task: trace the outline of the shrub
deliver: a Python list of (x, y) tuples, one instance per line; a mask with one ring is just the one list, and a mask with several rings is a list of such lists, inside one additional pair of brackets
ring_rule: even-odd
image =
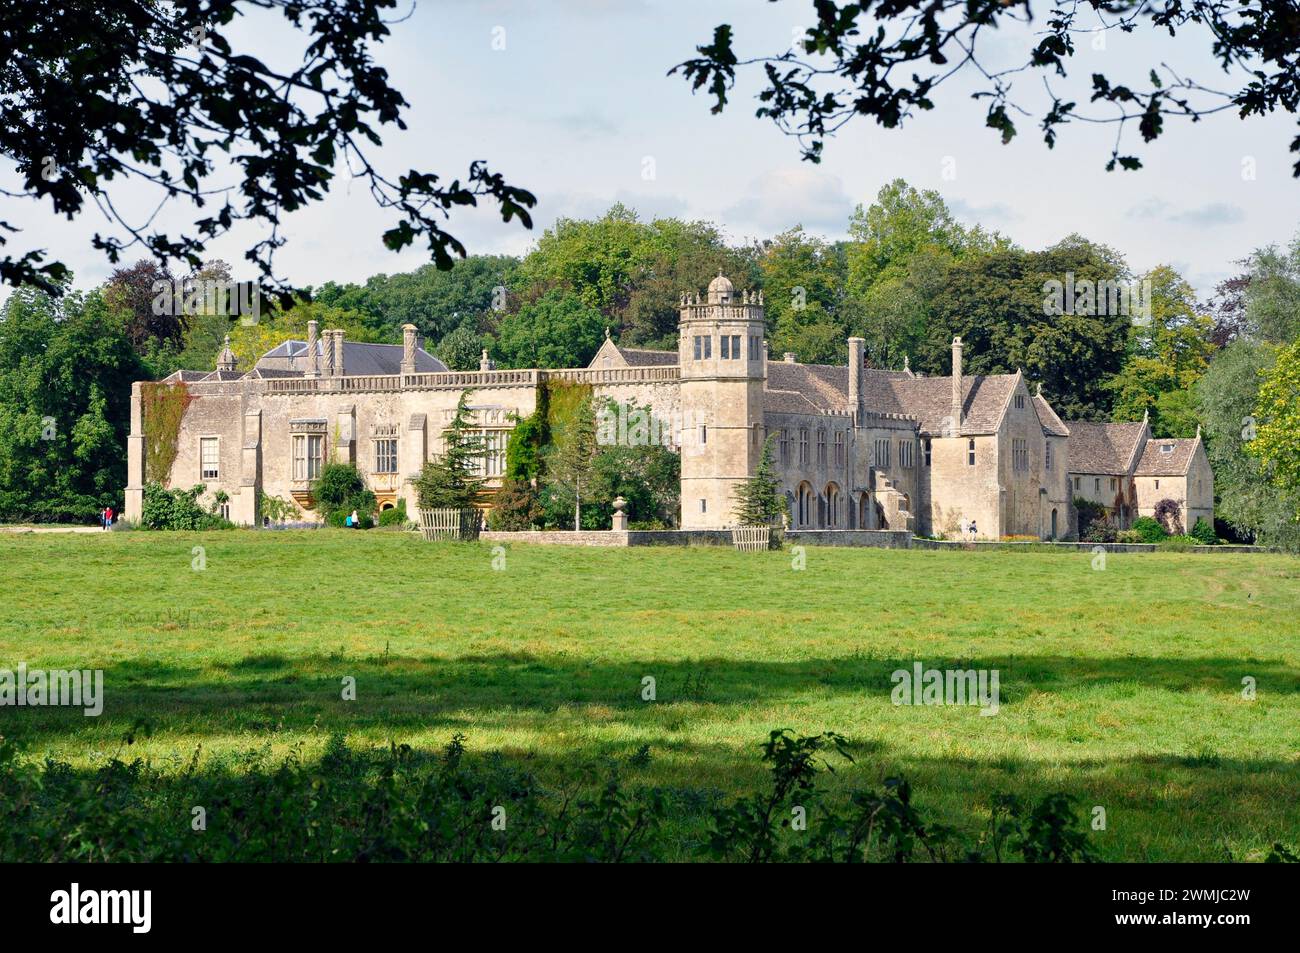
[(330, 463), (323, 467), (317, 479), (311, 486), (311, 493), (318, 513), (328, 522), (333, 522), (331, 518), (335, 512), (344, 508), (353, 496), (365, 490), (364, 480), (355, 465), (342, 463)]
[(495, 497), (493, 508), (488, 516), (491, 529), (499, 531), (525, 531), (541, 523), (544, 515), (536, 489), (525, 480), (506, 478)]
[(395, 527), (406, 528), (410, 523), (407, 513), (405, 499), (399, 499), (394, 507), (379, 512), (378, 524), (381, 528), (388, 527)]
[(179, 490), (168, 490), (156, 483), (147, 483), (144, 487), (141, 524), (144, 528), (160, 530), (202, 530), (232, 528), (233, 524), (217, 515), (202, 508), (197, 500), (205, 491), (205, 485), (197, 485), (187, 491)]
[(1154, 508), (1154, 517), (1169, 534), (1180, 535), (1185, 532), (1180, 518), (1181, 506), (1179, 502), (1169, 498), (1165, 498), (1157, 502)]
[(1082, 541), (1094, 543), (1115, 543), (1118, 538), (1118, 532), (1115, 527), (1103, 521), (1097, 520), (1090, 523), (1086, 531), (1082, 536)]
[(1075, 497), (1073, 503), (1078, 519), (1078, 530), (1080, 538), (1084, 539), (1090, 526), (1095, 522), (1104, 520), (1105, 514), (1105, 508), (1100, 504), (1081, 497)]
[(1168, 538), (1169, 534), (1163, 525), (1154, 518), (1144, 516), (1135, 520), (1132, 529), (1138, 536), (1141, 542), (1148, 543), (1158, 543)]
[(1190, 534), (1193, 537), (1201, 544), (1206, 545), (1217, 545), (1219, 541), (1218, 537), (1213, 525), (1203, 517), (1198, 518)]

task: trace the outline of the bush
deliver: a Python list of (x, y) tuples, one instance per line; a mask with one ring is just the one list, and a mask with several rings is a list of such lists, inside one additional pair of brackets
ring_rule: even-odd
[(1169, 498), (1165, 498), (1157, 502), (1154, 508), (1154, 517), (1168, 534), (1180, 535), (1185, 532), (1180, 518), (1181, 506), (1179, 502)]
[(323, 467), (318, 478), (312, 485), (311, 491), (317, 511), (329, 526), (345, 527), (347, 518), (354, 510), (358, 515), (358, 522), (361, 528), (373, 527), (373, 517), (377, 504), (374, 494), (365, 487), (364, 479), (353, 464), (332, 463)]
[(1082, 541), (1093, 543), (1113, 543), (1118, 541), (1118, 530), (1104, 521), (1096, 520), (1089, 524), (1087, 530), (1082, 536)]
[(144, 488), (141, 521), (141, 527), (158, 530), (204, 530), (233, 528), (233, 524), (217, 515), (203, 509), (198, 503), (198, 499), (205, 491), (205, 485), (197, 485), (187, 491), (166, 489), (157, 483), (147, 483)]
[(1073, 504), (1078, 518), (1078, 531), (1080, 539), (1085, 539), (1090, 526), (1096, 522), (1105, 520), (1105, 508), (1100, 504), (1082, 497), (1074, 497)]
[[(987, 828), (965, 833), (935, 822), (913, 801), (907, 780), (888, 776), (877, 789), (875, 771), (863, 771), (867, 786), (846, 775), (834, 795), (820, 786), (833, 756), (852, 766), (845, 739), (830, 733), (810, 737), (773, 730), (761, 758), (770, 770), (768, 786), (749, 796), (715, 799), (700, 810), (708, 829), (684, 842), (673, 834), (683, 803), (676, 791), (627, 785), (623, 775), (643, 768), (652, 758), (648, 746), (600, 765), (587, 765), (561, 790), (543, 783), (523, 766), (500, 759), (470, 759), (459, 734), (436, 756), (395, 743), (381, 751), (357, 751), (334, 735), (317, 763), (290, 754), (276, 765), (267, 756), (199, 762), (197, 753), (186, 771), (169, 771), (141, 758), (125, 763), (115, 756), (91, 769), (56, 761), (20, 762), (12, 745), (0, 738), (0, 862), (398, 862), (439, 861), (617, 862), (680, 859), (685, 851), (709, 859), (761, 862), (945, 862), (994, 861), (1059, 862), (1095, 860), (1086, 826), (1067, 795), (1051, 793), (1033, 805), (1006, 794), (994, 796)], [(175, 821), (177, 805), (220, 805), (221, 835), (196, 837)], [(806, 830), (795, 830), (790, 822), (793, 807), (814, 804)], [(490, 822), (503, 807), (510, 824), (500, 831)]]
[(1198, 518), (1190, 534), (1193, 537), (1202, 545), (1216, 545), (1220, 542), (1213, 525), (1203, 517)]
[(491, 529), (499, 531), (526, 531), (541, 523), (544, 515), (536, 489), (524, 480), (506, 478), (494, 499), (494, 504), (489, 516), (489, 524)]
[(410, 523), (407, 513), (405, 499), (399, 499), (394, 507), (380, 511), (378, 519), (378, 524), (381, 528), (392, 527), (406, 528)]
[(1140, 541), (1144, 543), (1158, 543), (1168, 538), (1169, 534), (1163, 525), (1154, 518), (1143, 516), (1134, 521), (1132, 531), (1138, 535)]

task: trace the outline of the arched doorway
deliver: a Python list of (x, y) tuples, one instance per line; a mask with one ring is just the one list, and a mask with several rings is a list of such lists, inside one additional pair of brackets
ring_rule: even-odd
[(1052, 540), (1056, 540), (1058, 535), (1058, 512), (1056, 508), (1051, 511), (1050, 522), (1050, 537)]
[(858, 512), (858, 529), (869, 529), (871, 503), (870, 502), (869, 493), (863, 492), (859, 495)]

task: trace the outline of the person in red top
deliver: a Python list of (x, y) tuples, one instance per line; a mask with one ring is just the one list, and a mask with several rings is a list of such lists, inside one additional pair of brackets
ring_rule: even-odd
[(104, 514), (104, 527), (106, 531), (111, 528), (113, 521), (113, 511), (111, 507), (106, 507)]

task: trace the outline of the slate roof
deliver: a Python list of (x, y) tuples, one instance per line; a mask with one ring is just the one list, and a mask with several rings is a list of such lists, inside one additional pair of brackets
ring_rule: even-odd
[(1081, 421), (1070, 421), (1066, 424), (1070, 435), (1070, 468), (1072, 472), (1096, 474), (1127, 474), (1134, 459), (1139, 443), (1147, 428), (1146, 422), (1115, 423), (1101, 423)]
[(678, 364), (678, 352), (661, 350), (634, 348), (616, 346), (618, 351), (628, 365), (633, 367), (650, 366), (670, 366)]
[(1068, 436), (1072, 433), (1051, 407), (1045, 398), (1039, 393), (1032, 398), (1035, 410), (1045, 433), (1057, 436)]
[(1151, 438), (1147, 442), (1134, 475), (1147, 476), (1182, 476), (1186, 474), (1198, 441), (1194, 438), (1162, 439)]
[[(916, 419), (922, 433), (939, 434), (951, 412), (951, 377), (918, 377), (905, 371), (891, 371), (868, 368), (863, 371), (862, 385), (864, 406), (870, 412), (908, 416)], [(776, 412), (806, 413), (848, 410), (848, 367), (769, 361), (766, 409)], [(994, 433), (999, 426), (1019, 375), (963, 376), (964, 403), (962, 433)], [(1068, 432), (1047, 406), (1047, 411), (1065, 436)], [(803, 403), (790, 399), (790, 393), (804, 398)]]
[[(355, 342), (344, 340), (344, 371), (348, 376), (363, 375), (399, 375), (403, 351), (403, 345), (393, 345)], [(307, 343), (299, 340), (287, 340), (264, 355), (261, 359), (293, 359), (300, 362), (304, 370), (306, 365)], [(422, 348), (416, 348), (416, 372), (420, 373), (448, 371), (446, 365)], [(323, 357), (323, 342), (317, 341), (317, 353)]]

